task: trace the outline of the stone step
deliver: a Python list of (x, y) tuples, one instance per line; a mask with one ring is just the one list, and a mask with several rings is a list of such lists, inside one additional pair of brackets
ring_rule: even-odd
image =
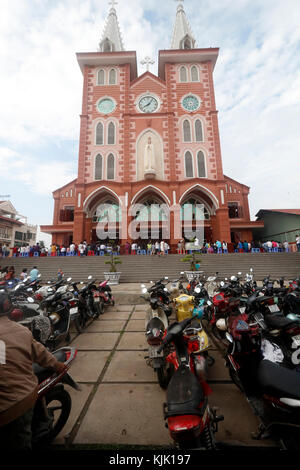
[[(283, 276), (287, 279), (300, 276), (300, 253), (275, 253), (245, 254), (236, 253), (232, 254), (199, 254), (201, 261), (201, 270), (207, 275), (212, 275), (218, 271), (220, 276), (228, 277), (240, 271), (244, 274), (253, 268), (256, 279), (261, 280), (269, 273), (273, 279)], [(2, 267), (14, 265), (17, 276), (25, 267), (29, 270), (36, 265), (40, 271), (45, 282), (52, 278), (56, 277), (58, 269), (62, 269), (66, 277), (70, 276), (76, 281), (87, 279), (90, 274), (99, 280), (104, 278), (103, 272), (109, 270), (109, 265), (104, 264), (109, 258), (102, 256), (95, 257), (58, 257), (36, 258), (7, 258), (1, 262)], [(162, 257), (154, 256), (136, 255), (128, 256), (124, 255), (119, 257), (123, 264), (116, 266), (122, 273), (121, 282), (146, 282), (166, 276), (175, 279), (181, 271), (189, 270), (189, 264), (181, 261), (183, 255), (167, 255)]]

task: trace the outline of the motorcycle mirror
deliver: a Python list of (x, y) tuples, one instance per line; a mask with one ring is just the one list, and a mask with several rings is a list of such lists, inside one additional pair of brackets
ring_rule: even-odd
[(163, 278), (166, 280), (170, 279), (166, 276)]
[(242, 272), (238, 272), (238, 275), (242, 275)]
[(167, 288), (162, 289), (167, 292), (168, 292)]
[(229, 342), (233, 344), (233, 338), (227, 331), (225, 334), (226, 338)]
[(229, 278), (233, 281), (236, 281), (237, 280), (235, 276), (231, 276), (231, 278)]
[(80, 283), (80, 284), (84, 284), (82, 280)]
[(67, 282), (70, 282), (72, 279), (70, 276), (67, 280)]
[(225, 285), (224, 281), (221, 281), (220, 284), (222, 287)]
[(34, 303), (35, 302), (33, 298), (32, 297), (28, 297), (27, 300), (29, 303)]
[(181, 275), (185, 274), (183, 273), (185, 272), (180, 272)]
[(148, 293), (147, 288), (143, 288), (142, 291), (143, 294), (147, 293), (147, 291)]
[(88, 278), (89, 280), (92, 279), (92, 275), (89, 275)]
[(226, 277), (225, 280), (226, 281), (229, 279)]
[(253, 272), (253, 268), (250, 268), (250, 272)]
[(200, 293), (201, 291), (199, 287), (196, 287), (195, 290), (196, 293)]
[(141, 287), (144, 288), (146, 287), (145, 284), (141, 284)]

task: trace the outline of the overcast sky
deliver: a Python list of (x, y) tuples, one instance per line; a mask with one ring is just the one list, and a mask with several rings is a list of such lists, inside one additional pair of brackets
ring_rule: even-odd
[[(0, 195), (10, 194), (12, 203), (21, 214), (28, 216), (30, 224), (51, 224), (53, 211), (52, 192), (77, 176), (78, 144), (82, 94), (82, 76), (74, 53), (97, 51), (109, 8), (108, 1), (98, 0), (0, 0)], [(300, 114), (300, 0), (185, 0), (184, 7), (199, 48), (219, 47), (220, 51), (214, 75), (224, 173), (251, 187), (249, 200), (252, 220), (260, 208), (300, 208), (299, 152), (300, 146), (299, 118)], [(173, 0), (120, 0), (116, 7), (125, 49), (137, 51), (138, 63), (148, 54), (157, 62), (149, 69), (156, 75), (158, 50), (169, 49), (176, 12), (177, 3)], [(145, 70), (139, 65), (139, 74)]]

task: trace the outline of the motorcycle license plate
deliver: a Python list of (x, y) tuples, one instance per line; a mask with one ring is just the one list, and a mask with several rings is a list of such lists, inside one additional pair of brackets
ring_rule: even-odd
[(293, 336), (292, 339), (293, 343), (296, 347), (300, 346), (300, 335), (295, 335), (297, 336)]
[(70, 314), (73, 315), (77, 313), (78, 313), (78, 307), (75, 307), (70, 309)]
[(275, 305), (269, 305), (268, 307), (270, 312), (272, 313), (279, 312), (280, 310), (278, 306), (279, 305), (273, 304)]
[(100, 302), (100, 298), (99, 297), (95, 297), (94, 300), (94, 302)]
[(164, 355), (163, 351), (160, 353), (157, 352), (158, 348), (158, 347), (149, 346), (148, 349), (150, 359), (151, 358), (163, 357)]

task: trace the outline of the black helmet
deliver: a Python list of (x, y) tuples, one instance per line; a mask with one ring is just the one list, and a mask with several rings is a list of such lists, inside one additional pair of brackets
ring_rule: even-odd
[(0, 291), (0, 316), (9, 315), (11, 312), (13, 308), (13, 306), (9, 297), (6, 292), (2, 293)]

